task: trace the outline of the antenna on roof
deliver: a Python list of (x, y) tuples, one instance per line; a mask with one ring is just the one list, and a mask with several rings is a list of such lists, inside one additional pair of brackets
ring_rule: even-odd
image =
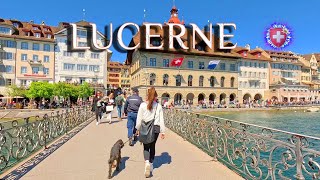
[(85, 19), (85, 9), (82, 10), (83, 14), (83, 22)]

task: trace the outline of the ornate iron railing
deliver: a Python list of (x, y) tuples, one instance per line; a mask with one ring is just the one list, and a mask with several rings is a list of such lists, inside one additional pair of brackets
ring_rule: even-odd
[(164, 113), (166, 126), (213, 157), (213, 159), (219, 161), (240, 175), (247, 179), (320, 179), (320, 138), (293, 133), (246, 123), (231, 120), (217, 117), (199, 114), (178, 110), (165, 110)]
[(56, 111), (51, 113), (50, 115), (46, 114), (41, 118), (37, 117), (33, 120), (26, 118), (19, 120), (15, 120), (8, 122), (0, 123), (0, 174), (42, 148), (47, 148), (48, 144), (50, 143), (59, 137), (67, 133), (74, 128), (91, 118), (93, 114), (88, 106), (83, 106), (85, 107), (81, 107)]

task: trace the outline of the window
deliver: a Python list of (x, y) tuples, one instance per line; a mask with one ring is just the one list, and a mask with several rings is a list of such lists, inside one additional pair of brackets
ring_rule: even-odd
[(188, 61), (188, 68), (192, 69), (193, 67), (193, 61)]
[(242, 86), (242, 82), (240, 80), (239, 85), (240, 89)]
[(257, 63), (255, 61), (254, 66), (256, 69), (257, 67)]
[(262, 88), (265, 89), (266, 87), (266, 83), (264, 81), (262, 84)]
[(220, 83), (221, 87), (225, 87), (224, 86), (225, 77), (221, 77), (221, 82)]
[(33, 43), (33, 50), (38, 51), (40, 50), (40, 45), (37, 43)]
[(188, 86), (192, 86), (192, 79), (193, 79), (192, 75), (189, 75), (188, 78)]
[(72, 81), (72, 77), (65, 77), (65, 81), (67, 82), (71, 82)]
[(26, 86), (27, 84), (27, 80), (20, 80), (20, 85), (22, 86)]
[(32, 74), (38, 74), (39, 70), (39, 67), (32, 67)]
[(72, 52), (65, 51), (64, 50), (63, 55), (68, 57), (72, 56)]
[(230, 83), (230, 87), (234, 87), (234, 83), (235, 79), (236, 78), (232, 77)]
[(81, 47), (86, 47), (87, 46), (87, 42), (78, 42), (78, 46)]
[(7, 60), (12, 60), (13, 58), (13, 53), (9, 52), (0, 52), (0, 59)]
[(168, 86), (168, 82), (169, 78), (168, 74), (164, 74), (163, 77), (163, 84), (164, 86)]
[(204, 69), (205, 67), (204, 62), (199, 62), (199, 69)]
[(22, 62), (23, 61), (27, 61), (27, 54), (22, 54), (21, 57)]
[(3, 47), (16, 48), (16, 43), (14, 41), (10, 40), (0, 40), (0, 43)]
[(91, 58), (94, 59), (99, 59), (99, 54), (97, 53), (91, 53)]
[(163, 59), (163, 67), (169, 67), (169, 59)]
[(151, 42), (152, 46), (160, 46), (161, 44), (161, 39), (159, 38), (153, 37), (152, 39), (151, 37)]
[(263, 63), (264, 68), (266, 68), (267, 64), (265, 63)]
[(80, 77), (79, 80), (80, 80), (80, 84), (84, 84), (82, 83), (86, 82), (86, 78), (82, 77)]
[(8, 73), (13, 73), (13, 66), (9, 65), (8, 65), (6, 66), (5, 66), (7, 74)]
[(202, 87), (203, 87), (204, 76), (200, 76), (199, 79), (199, 86)]
[(44, 62), (49, 62), (49, 56), (44, 56)]
[(89, 71), (99, 71), (99, 65), (89, 65)]
[(6, 79), (6, 84), (7, 86), (11, 86), (12, 84), (12, 79)]
[(245, 66), (248, 67), (248, 62), (245, 62)]
[(74, 70), (75, 64), (64, 63), (64, 70)]
[(176, 78), (176, 86), (181, 86), (181, 82), (182, 78), (181, 75), (177, 75)]
[(47, 34), (47, 38), (50, 39), (51, 39), (52, 35), (51, 34)]
[(38, 61), (38, 55), (33, 55), (33, 59), (34, 61)]
[(27, 67), (22, 66), (21, 69), (21, 74), (26, 74), (27, 72)]
[(225, 63), (220, 63), (220, 70), (226, 70), (225, 65)]
[(11, 33), (11, 29), (6, 27), (0, 27), (0, 33), (3, 34), (10, 34)]
[(41, 34), (39, 33), (34, 33), (34, 35), (36, 38), (40, 38), (41, 36)]
[(236, 65), (234, 64), (230, 64), (230, 71), (236, 71)]
[(210, 78), (210, 87), (214, 87), (215, 85), (215, 78), (216, 77), (212, 76)]
[(150, 76), (150, 85), (155, 85), (156, 81), (156, 75), (153, 73), (151, 73)]
[(43, 71), (45, 75), (49, 75), (49, 68), (43, 68)]
[(50, 45), (48, 44), (44, 44), (44, 51), (48, 51), (49, 53), (50, 49)]
[(87, 31), (83, 30), (77, 30), (77, 35), (79, 36), (86, 37), (87, 35)]
[(84, 58), (84, 52), (79, 52), (78, 55), (79, 58)]
[(156, 58), (150, 58), (149, 66), (151, 66), (155, 67), (156, 65)]
[(80, 71), (87, 71), (87, 65), (78, 64), (77, 66), (77, 70)]
[(28, 42), (21, 42), (21, 49), (29, 50), (28, 49)]
[(247, 75), (247, 71), (244, 72), (244, 77), (247, 77), (248, 73)]

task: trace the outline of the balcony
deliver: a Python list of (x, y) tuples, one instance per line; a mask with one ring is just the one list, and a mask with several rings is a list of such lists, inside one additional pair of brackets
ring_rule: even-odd
[(42, 61), (40, 60), (28, 60), (29, 64), (32, 65), (42, 65)]

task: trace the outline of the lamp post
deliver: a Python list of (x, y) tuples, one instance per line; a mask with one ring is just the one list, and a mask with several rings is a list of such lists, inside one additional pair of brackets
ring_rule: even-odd
[(94, 69), (95, 81), (96, 81), (95, 84), (95, 88), (94, 86), (95, 90), (95, 97), (97, 94), (97, 90), (96, 90), (98, 82), (98, 76), (99, 70), (98, 69)]

